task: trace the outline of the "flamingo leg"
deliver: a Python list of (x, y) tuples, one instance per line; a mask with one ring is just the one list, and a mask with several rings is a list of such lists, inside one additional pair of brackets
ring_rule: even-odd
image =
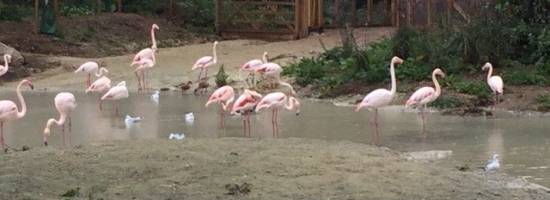
[(223, 106), (224, 105), (220, 104), (219, 115), (220, 113), (220, 128), (224, 128), (224, 117)]
[(103, 101), (101, 99), (101, 94), (99, 97), (99, 103), (98, 104), (100, 112), (102, 109), (102, 103)]
[(66, 145), (65, 138), (65, 124), (64, 123), (60, 126), (62, 126), (62, 135), (61, 133), (63, 147), (67, 146)]
[(246, 129), (246, 119), (244, 115), (242, 116), (243, 126), (243, 134), (245, 138), (247, 134)]
[(250, 117), (250, 112), (247, 112), (246, 116), (247, 120), (247, 127), (248, 133), (248, 137), (251, 137), (251, 132)]
[(70, 116), (68, 119), (68, 124), (69, 132), (67, 136), (68, 142), (70, 147), (71, 144), (71, 140), (72, 128), (72, 120)]
[(119, 112), (118, 105), (119, 107), (118, 102), (115, 102), (116, 106), (115, 104), (115, 116), (118, 116), (119, 114)]
[(203, 72), (203, 68), (200, 68), (200, 71), (198, 77), (197, 83), (200, 83), (202, 74)]
[(426, 109), (426, 105), (424, 105), (421, 110), (422, 124), (422, 132), (424, 135), (425, 137), (426, 135), (426, 115), (425, 111)]
[(2, 148), (3, 151), (6, 152), (7, 152), (7, 148), (5, 146), (3, 131), (3, 122), (0, 122), (0, 141)]
[(375, 109), (375, 120), (376, 136), (376, 141), (377, 145), (380, 145), (380, 129), (379, 124), (378, 109)]
[(275, 117), (276, 133), (277, 137), (279, 137), (279, 131), (280, 133), (279, 128), (279, 119), (278, 115), (279, 111), (280, 110), (276, 109)]
[(145, 69), (142, 73), (142, 80), (144, 87), (143, 85), (145, 91), (146, 90), (148, 89), (146, 83), (146, 72)]
[(275, 128), (276, 130), (275, 123), (275, 110), (273, 107), (272, 112), (272, 121), (271, 119), (272, 127), (272, 135), (275, 139)]
[(86, 86), (89, 87), (91, 84), (91, 74), (88, 73), (87, 78)]
[(141, 90), (142, 88), (141, 81), (138, 71), (135, 71), (135, 74), (137, 78), (138, 82), (138, 90)]

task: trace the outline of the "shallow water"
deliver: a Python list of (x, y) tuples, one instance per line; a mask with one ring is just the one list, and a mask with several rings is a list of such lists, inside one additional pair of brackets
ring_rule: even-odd
[[(428, 134), (425, 139), (420, 132), (420, 117), (414, 112), (396, 106), (383, 109), (379, 112), (382, 128), (381, 139), (384, 146), (403, 151), (453, 150), (452, 159), (468, 164), (471, 168), (482, 167), (493, 152), (500, 154), (505, 173), (526, 178), (531, 181), (550, 187), (550, 160), (546, 159), (550, 152), (548, 146), (550, 139), (546, 135), (550, 129), (549, 117), (520, 117), (504, 112), (499, 112), (496, 118), (444, 116), (432, 112), (428, 119)], [(226, 131), (218, 129), (218, 106), (214, 105), (204, 109), (207, 96), (199, 97), (188, 95), (182, 95), (177, 92), (161, 92), (159, 105), (150, 100), (150, 94), (130, 94), (130, 98), (120, 102), (120, 115), (115, 115), (112, 102), (105, 102), (103, 111), (98, 111), (97, 94), (89, 95), (76, 92), (77, 108), (72, 115), (72, 132), (70, 136), (72, 145), (83, 144), (98, 141), (143, 138), (168, 138), (169, 133), (185, 133), (186, 137), (242, 137), (242, 123), (239, 116), (226, 117)], [(371, 131), (368, 122), (371, 113), (366, 111), (357, 113), (350, 107), (338, 107), (328, 103), (309, 101), (302, 102), (301, 115), (297, 116), (290, 112), (280, 112), (281, 137), (293, 137), (314, 138), (330, 140), (346, 140), (363, 143), (369, 143)], [(29, 110), (23, 119), (5, 123), (4, 128), (6, 143), (17, 147), (24, 145), (37, 147), (42, 145), (42, 132), (48, 118), (57, 117), (57, 112), (52, 104), (55, 93), (23, 91)], [(271, 113), (267, 112), (251, 116), (253, 137), (267, 138), (272, 137), (271, 126)], [(50, 145), (61, 146), (60, 128), (54, 127), (49, 141)], [(143, 117), (143, 121), (127, 127), (123, 119), (126, 114)], [(15, 92), (1, 92), (2, 99), (15, 100)], [(195, 119), (193, 123), (186, 122), (184, 115), (190, 112), (194, 113)]]

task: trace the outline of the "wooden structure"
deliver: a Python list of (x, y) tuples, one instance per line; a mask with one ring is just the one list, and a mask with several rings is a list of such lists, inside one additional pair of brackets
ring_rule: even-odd
[(323, 11), (323, 0), (216, 0), (216, 20), (215, 24), (217, 32), (223, 37), (227, 38), (244, 37), (271, 39), (296, 39), (308, 36), (310, 30), (318, 29), (322, 29), (324, 24)]

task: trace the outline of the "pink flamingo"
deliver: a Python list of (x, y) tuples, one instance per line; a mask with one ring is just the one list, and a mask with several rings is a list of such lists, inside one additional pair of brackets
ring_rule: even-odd
[(238, 111), (243, 117), (243, 125), (244, 135), (249, 137), (251, 136), (250, 131), (250, 113), (255, 110), (254, 109), (254, 108), (261, 99), (262, 95), (256, 92), (251, 90), (245, 89), (243, 93), (237, 99), (233, 105), (233, 107), (231, 113), (235, 115)]
[(220, 105), (220, 127), (224, 128), (225, 127), (224, 112), (229, 110), (229, 108), (231, 104), (234, 100), (235, 95), (234, 90), (231, 86), (223, 86), (214, 91), (212, 95), (209, 98), (205, 106), (206, 107), (213, 103), (219, 103)]
[[(65, 146), (65, 122), (68, 121), (69, 133), (70, 134), (72, 130), (72, 127), (70, 114), (77, 106), (75, 98), (73, 94), (68, 92), (61, 92), (56, 95), (54, 99), (54, 103), (57, 110), (59, 114), (59, 119), (50, 118), (47, 122), (46, 126), (43, 132), (43, 141), (45, 146), (49, 145), (48, 144), (48, 138), (50, 135), (50, 130), (51, 126), (55, 123), (57, 125), (62, 127), (62, 138), (63, 146)], [(70, 138), (69, 141), (70, 144)]]
[(415, 106), (420, 108), (421, 113), (422, 117), (422, 129), (424, 134), (426, 130), (426, 122), (425, 111), (428, 103), (430, 103), (434, 101), (440, 96), (441, 92), (441, 88), (439, 83), (437, 80), (437, 75), (442, 76), (440, 77), (445, 78), (445, 74), (443, 73), (441, 69), (437, 68), (432, 72), (432, 78), (435, 88), (431, 87), (423, 87), (415, 91), (411, 96), (406, 102), (407, 107), (411, 106)]
[(265, 108), (272, 108), (272, 117), (273, 137), (278, 136), (279, 130), (278, 115), (278, 111), (280, 108), (284, 108), (288, 110), (296, 110), (296, 115), (299, 115), (300, 111), (299, 109), (300, 105), (299, 101), (293, 97), (289, 97), (285, 94), (281, 92), (275, 92), (265, 95), (257, 105), (255, 111), (258, 112)]
[[(128, 98), (129, 96), (128, 90), (126, 86), (126, 82), (125, 81), (121, 81), (115, 86), (108, 90), (101, 98), (100, 105), (105, 100), (117, 101), (123, 99)], [(118, 107), (119, 107), (117, 102), (115, 110), (115, 114), (118, 115), (119, 113)]]
[(363, 108), (367, 108), (370, 110), (374, 110), (374, 119), (371, 123), (375, 128), (375, 134), (373, 134), (373, 143), (378, 145), (380, 141), (379, 140), (378, 112), (378, 108), (380, 108), (389, 105), (392, 101), (395, 95), (396, 91), (395, 65), (396, 64), (402, 64), (403, 60), (398, 57), (393, 57), (390, 64), (391, 88), (391, 90), (383, 89), (377, 89), (373, 91), (366, 95), (362, 101), (357, 106), (355, 110), (357, 112)]
[[(146, 89), (145, 74), (146, 70), (149, 70), (153, 68), (155, 64), (155, 61), (150, 59), (145, 58), (136, 63), (140, 66), (135, 69), (135, 70), (136, 77), (138, 78), (139, 90), (144, 90)], [(141, 74), (141, 78), (140, 76), (139, 74)]]
[(21, 109), (19, 112), (17, 106), (13, 101), (5, 100), (0, 101), (0, 142), (4, 151), (7, 151), (6, 145), (4, 141), (3, 130), (3, 126), (4, 122), (10, 121), (12, 120), (19, 119), (25, 116), (27, 109), (25, 101), (21, 93), (20, 89), (22, 85), (27, 85), (32, 89), (30, 90), (34, 89), (32, 82), (26, 79), (23, 79), (18, 85), (16, 89), (16, 93), (19, 101), (21, 104)]
[[(143, 49), (137, 53), (134, 57), (132, 62), (130, 66), (138, 65), (140, 66), (147, 62), (146, 60), (144, 63), (143, 59), (147, 59), (152, 61), (153, 65), (156, 61), (155, 54), (159, 52), (158, 51), (155, 35), (155, 30), (160, 30), (159, 26), (157, 24), (153, 24), (151, 28), (151, 33), (152, 47)], [(142, 83), (141, 85), (140, 77), (136, 71), (136, 76), (138, 80), (138, 85), (141, 90), (142, 87)], [(145, 76), (143, 73), (143, 78)]]
[(74, 73), (80, 73), (82, 72), (87, 74), (87, 78), (86, 87), (89, 87), (91, 84), (91, 76), (93, 73), (96, 77), (100, 77), (104, 75), (104, 73), (108, 73), (109, 72), (106, 68), (102, 67), (100, 69), (98, 63), (92, 61), (82, 64), (76, 71), (75, 69)]
[(11, 57), (12, 59), (11, 55), (7, 54), (6, 54), (3, 56), (4, 60), (4, 66), (0, 65), (0, 76), (1, 76), (7, 73), (8, 72), (9, 64), (11, 61)]
[(261, 67), (263, 64), (268, 62), (267, 59), (267, 52), (264, 52), (263, 57), (262, 55), (262, 60), (258, 59), (254, 59), (247, 62), (241, 66), (240, 71), (244, 71), (248, 73), (248, 75), (246, 79), (246, 83), (249, 84), (249, 79), (251, 75), (252, 77), (252, 84), (250, 85), (254, 86), (256, 85), (255, 78), (255, 74), (257, 69)]
[(270, 85), (271, 87), (275, 87), (275, 84), (280, 81), (280, 75), (282, 71), (283, 71), (281, 66), (279, 64), (270, 62), (268, 62), (263, 64), (258, 68), (255, 71), (263, 75), (270, 81)]
[(102, 96), (101, 94), (107, 91), (111, 88), (111, 81), (108, 77), (104, 76), (93, 82), (90, 87), (85, 90), (86, 95), (87, 94), (90, 92), (98, 93), (100, 94), (99, 99), (98, 106), (99, 104), (99, 110), (102, 110), (101, 98)]
[(487, 82), (491, 89), (494, 95), (495, 96), (493, 100), (494, 101), (494, 105), (495, 107), (498, 102), (499, 104), (499, 96), (503, 94), (503, 86), (504, 86), (502, 78), (499, 76), (492, 76), (493, 71), (493, 67), (491, 63), (486, 63), (482, 68), (484, 71), (488, 69), (489, 71), (487, 75)]
[(195, 70), (200, 68), (200, 72), (199, 74), (197, 83), (200, 83), (203, 72), (204, 71), (205, 73), (204, 78), (207, 78), (207, 75), (208, 67), (217, 63), (217, 59), (216, 48), (218, 44), (218, 40), (213, 43), (213, 56), (206, 56), (202, 57), (196, 61), (192, 68), (192, 70)]

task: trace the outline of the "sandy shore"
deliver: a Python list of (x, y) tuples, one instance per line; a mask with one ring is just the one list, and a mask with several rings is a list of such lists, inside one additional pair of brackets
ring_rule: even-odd
[(188, 139), (184, 141), (154, 140), (115, 141), (64, 149), (56, 147), (35, 148), (28, 151), (12, 152), (0, 156), (0, 199), (60, 199), (63, 195), (87, 199), (550, 199), (550, 194), (539, 188), (525, 188), (528, 184), (498, 173), (486, 174), (478, 170), (463, 172), (444, 164), (445, 160), (433, 162), (407, 160), (399, 153), (386, 148), (348, 142), (330, 142), (318, 140), (294, 139), (261, 139), (223, 138), (219, 139)]

